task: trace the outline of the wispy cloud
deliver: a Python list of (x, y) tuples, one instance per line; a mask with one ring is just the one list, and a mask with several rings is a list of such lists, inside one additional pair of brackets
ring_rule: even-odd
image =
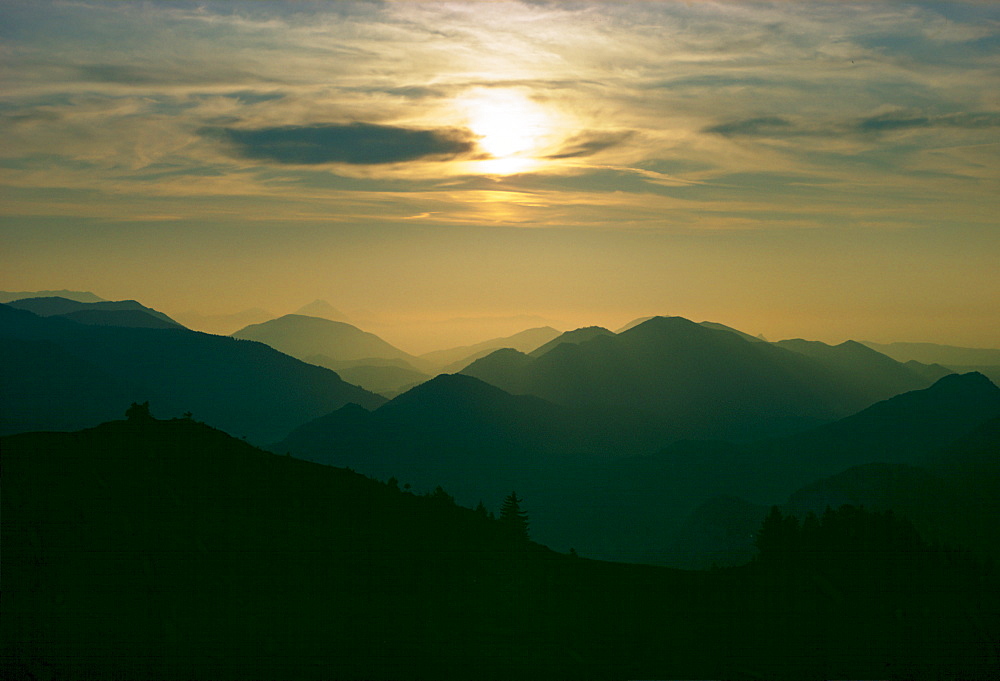
[[(807, 187), (816, 207), (842, 205), (860, 185), (890, 189), (903, 214), (908, 196), (925, 196), (943, 181), (992, 182), (980, 155), (939, 150), (989, 144), (999, 124), (1000, 8), (990, 3), (666, 2), (634, 3), (210, 3), (14, 3), (1, 32), (8, 75), (0, 107), (7, 133), (1, 155), (8, 186), (62, 187), (134, 195), (142, 191), (240, 196), (277, 194), (337, 205), (348, 181), (364, 183), (366, 191), (407, 192), (449, 186), (426, 205), (406, 205), (413, 214), (469, 216), (467, 190), (516, 182), (520, 191), (567, 192), (553, 218), (571, 220), (573, 202), (613, 223), (616, 206), (594, 210), (616, 193), (683, 198), (669, 210), (697, 212), (710, 202), (745, 206), (746, 192), (777, 215)], [(540, 167), (517, 178), (474, 177), (477, 142), (457, 102), (473, 88), (518, 90), (558, 122), (538, 152)], [(750, 173), (767, 173), (783, 182), (734, 182)], [(660, 165), (671, 167), (669, 182), (642, 174)], [(967, 206), (974, 196), (949, 186), (955, 201)], [(303, 183), (301, 166), (316, 173)]]

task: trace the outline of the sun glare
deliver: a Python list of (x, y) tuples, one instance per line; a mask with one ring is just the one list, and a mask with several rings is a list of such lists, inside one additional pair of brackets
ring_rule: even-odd
[(554, 115), (543, 107), (516, 90), (476, 90), (459, 102), (468, 121), (467, 126), (478, 136), (478, 146), (489, 158), (475, 162), (479, 171), (489, 174), (508, 174), (525, 171), (539, 164), (541, 160), (534, 155), (544, 146), (556, 128)]

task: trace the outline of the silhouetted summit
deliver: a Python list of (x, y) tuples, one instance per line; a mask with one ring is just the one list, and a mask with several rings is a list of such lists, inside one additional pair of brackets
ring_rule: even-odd
[(527, 400), (540, 404), (544, 401), (529, 397), (516, 398), (506, 392), (475, 378), (459, 374), (442, 374), (394, 398), (379, 409), (384, 412), (403, 411), (411, 413), (419, 412), (462, 413), (487, 405), (502, 402), (514, 402)]
[(615, 334), (604, 327), (592, 326), (577, 329), (563, 333), (528, 353), (531, 357), (538, 357), (546, 353), (564, 343), (577, 344), (602, 336), (610, 336)]
[(310, 356), (321, 355), (337, 360), (351, 360), (369, 358), (396, 358), (411, 361), (413, 357), (376, 336), (344, 322), (295, 314), (290, 314), (265, 322), (248, 326), (232, 334), (234, 338), (254, 340), (264, 343), (280, 351), (303, 360)]

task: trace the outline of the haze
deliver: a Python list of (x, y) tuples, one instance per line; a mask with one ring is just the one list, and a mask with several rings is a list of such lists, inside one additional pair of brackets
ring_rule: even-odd
[(5, 2), (0, 11), (4, 71), (0, 110), (5, 141), (0, 150), (0, 290), (89, 290), (107, 299), (133, 298), (172, 315), (233, 313), (255, 306), (284, 315), (319, 297), (413, 353), (542, 325), (619, 327), (636, 317), (661, 314), (716, 321), (771, 338), (934, 342), (977, 347), (1000, 346), (999, 232), (1000, 4), (980, 2), (307, 3), (39, 2)]

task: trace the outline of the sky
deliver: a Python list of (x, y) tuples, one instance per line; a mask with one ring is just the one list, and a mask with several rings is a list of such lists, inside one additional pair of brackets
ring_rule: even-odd
[(548, 323), (565, 329), (594, 324), (615, 328), (637, 317), (660, 314), (720, 322), (773, 339), (925, 341), (980, 347), (1000, 346), (1000, 2), (418, 2), (2, 2), (0, 15), (0, 290), (85, 289), (108, 299), (135, 299), (167, 313), (222, 314), (257, 306), (281, 315), (320, 297), (403, 349), (422, 352)]

